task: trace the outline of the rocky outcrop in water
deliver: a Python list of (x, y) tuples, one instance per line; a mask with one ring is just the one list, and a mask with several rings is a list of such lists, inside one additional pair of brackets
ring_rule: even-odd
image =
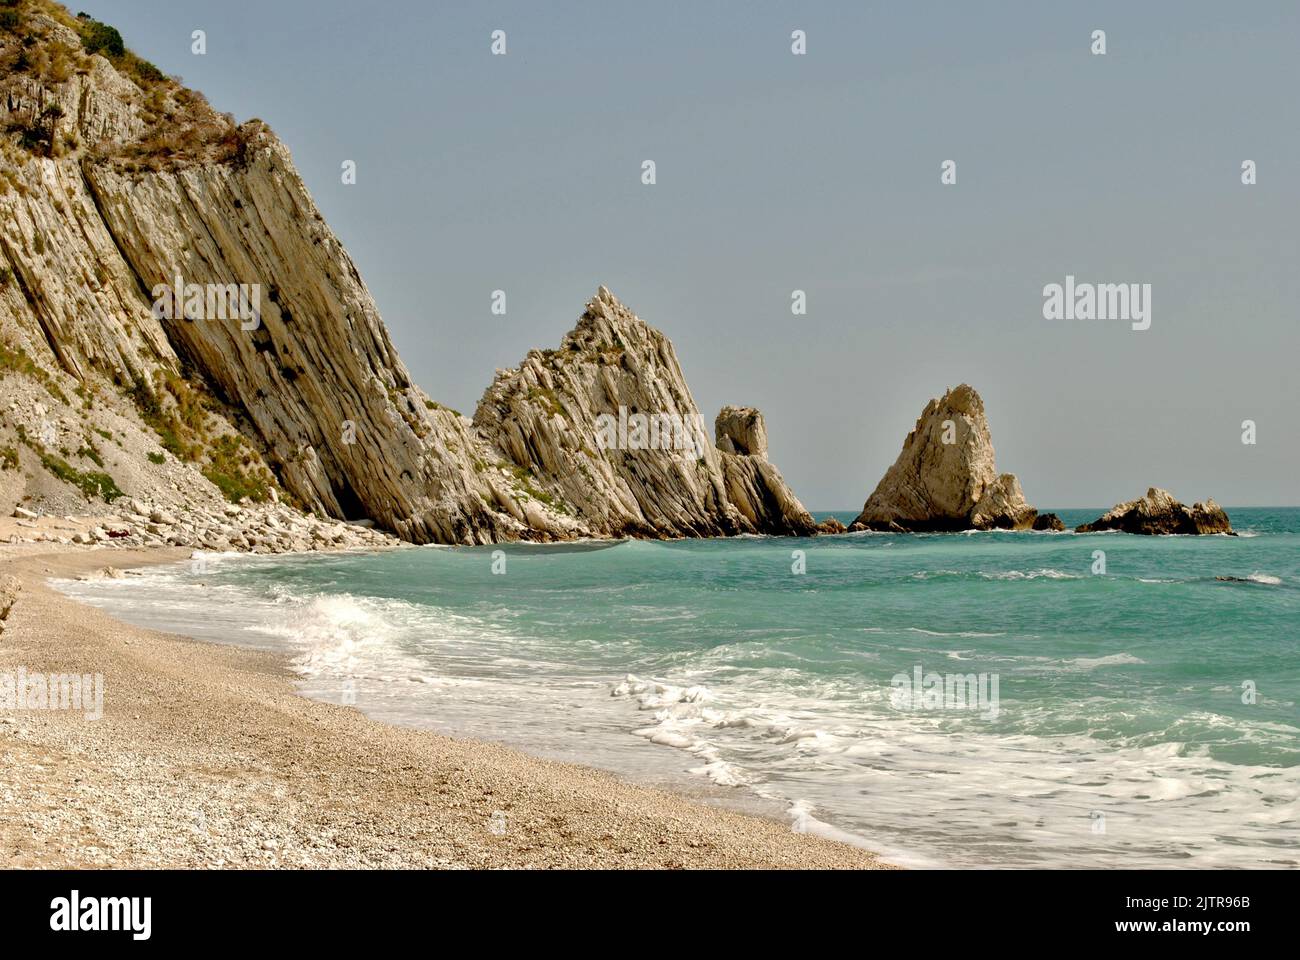
[(1053, 513), (1040, 514), (1035, 517), (1032, 527), (1033, 531), (1064, 532), (1067, 528), (1064, 523), (1057, 514)]
[(1027, 504), (1016, 476), (998, 473), (982, 399), (972, 387), (963, 384), (930, 401), (906, 439), (900, 455), (881, 480), (850, 529), (901, 531), (944, 531), (972, 529), (1027, 529), (1032, 527), (1038, 511)]
[(1151, 487), (1143, 498), (1117, 505), (1095, 521), (1078, 526), (1076, 532), (1084, 533), (1116, 530), (1128, 533), (1147, 535), (1184, 535), (1233, 534), (1229, 518), (1213, 499), (1195, 503), (1190, 507), (1178, 501), (1167, 490)]
[[(679, 537), (721, 536), (743, 533), (811, 533), (813, 521), (766, 457), (766, 432), (758, 410), (726, 407), (718, 419), (718, 445), (710, 442), (707, 425), (692, 397), (670, 341), (620, 303), (608, 289), (601, 287), (558, 350), (532, 351), (517, 370), (500, 371), (475, 412), (473, 427), (486, 444), (503, 456), (533, 502), (552, 506), (559, 517), (524, 516), (530, 525), (565, 535)], [(502, 510), (528, 512), (507, 489), (496, 500)]]
[(626, 536), (671, 537), (813, 532), (812, 520), (766, 456), (766, 434), (758, 412), (728, 407), (716, 447), (686, 385), (671, 343), (601, 288), (558, 350), (531, 351), (518, 369), (498, 373), (471, 420), (433, 401), (412, 381), (351, 258), (322, 218), (283, 144), (258, 120), (239, 125), (128, 52), (92, 53), (104, 31), (44, 0), (23, 0), (13, 28), (0, 26), (0, 120), (6, 129), (0, 173), (0, 370), (15, 397), (0, 431), (0, 499), (65, 504), (133, 495), (178, 509), (190, 501), (283, 499), (324, 518), (369, 519), (413, 542), (463, 543)]

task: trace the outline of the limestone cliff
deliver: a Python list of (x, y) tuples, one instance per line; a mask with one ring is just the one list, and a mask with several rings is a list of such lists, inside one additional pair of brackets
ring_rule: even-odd
[(530, 353), (518, 370), (499, 373), (471, 420), (437, 404), (413, 383), (351, 258), (322, 218), (283, 144), (259, 120), (240, 125), (126, 50), (113, 30), (45, 0), (20, 0), (0, 22), (0, 120), (5, 130), (0, 178), (0, 367), (8, 407), (0, 433), (0, 466), (0, 498), (40, 500), (68, 512), (76, 499), (138, 494), (148, 500), (287, 498), (301, 509), (336, 518), (369, 518), (410, 541), (454, 543), (617, 536), (663, 537), (812, 532), (812, 520), (762, 453), (710, 444), (668, 338), (641, 322), (603, 287), (559, 350)]
[(888, 469), (850, 529), (929, 531), (976, 529), (1024, 529), (1032, 527), (1038, 512), (1026, 502), (1018, 480), (1013, 474), (998, 474), (982, 398), (973, 388), (963, 383), (929, 402), (907, 438), (895, 463)]

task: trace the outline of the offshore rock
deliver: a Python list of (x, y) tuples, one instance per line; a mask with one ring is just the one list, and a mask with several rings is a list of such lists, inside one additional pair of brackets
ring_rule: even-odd
[(971, 529), (1031, 529), (1038, 512), (1026, 502), (1018, 480), (1013, 474), (998, 474), (982, 399), (972, 387), (963, 383), (929, 402), (905, 441), (901, 453), (879, 483), (851, 528), (887, 531), (947, 531)]
[(1190, 507), (1178, 501), (1167, 490), (1151, 487), (1143, 498), (1117, 505), (1095, 521), (1078, 526), (1076, 532), (1096, 532), (1113, 530), (1142, 535), (1199, 535), (1222, 534), (1234, 535), (1229, 518), (1213, 499), (1195, 503)]

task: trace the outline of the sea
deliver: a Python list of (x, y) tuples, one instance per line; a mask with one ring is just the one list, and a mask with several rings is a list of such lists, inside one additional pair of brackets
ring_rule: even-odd
[[(381, 721), (510, 744), (535, 755), (580, 763), (719, 804), (787, 819), (792, 828), (848, 839), (906, 867), (1297, 867), (1300, 859), (1300, 508), (1229, 508), (1238, 537), (1148, 537), (1117, 533), (980, 532), (908, 535), (865, 533), (818, 537), (416, 548), (278, 557), (214, 554), (116, 579), (60, 582), (62, 590), (137, 625), (283, 653), (292, 662), (303, 695), (354, 707)], [(1055, 510), (1072, 527), (1105, 510)]]

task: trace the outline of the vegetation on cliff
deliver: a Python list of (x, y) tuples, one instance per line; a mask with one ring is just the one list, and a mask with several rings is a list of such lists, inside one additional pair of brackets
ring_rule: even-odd
[[(18, 107), (9, 111), (3, 128), (11, 144), (33, 156), (49, 158), (76, 155), (113, 163), (120, 169), (136, 172), (171, 169), (193, 162), (240, 163), (246, 159), (248, 136), (230, 114), (220, 114), (211, 108), (203, 94), (185, 87), (180, 77), (166, 77), (160, 69), (127, 48), (118, 30), (83, 13), (73, 16), (64, 7), (49, 0), (0, 0), (0, 96)], [(62, 101), (78, 80), (93, 75), (96, 56), (104, 58), (117, 74), (135, 86), (132, 106), (139, 123), (134, 135), (124, 138), (110, 136), (83, 143), (84, 132), (68, 122), (68, 106)]]

